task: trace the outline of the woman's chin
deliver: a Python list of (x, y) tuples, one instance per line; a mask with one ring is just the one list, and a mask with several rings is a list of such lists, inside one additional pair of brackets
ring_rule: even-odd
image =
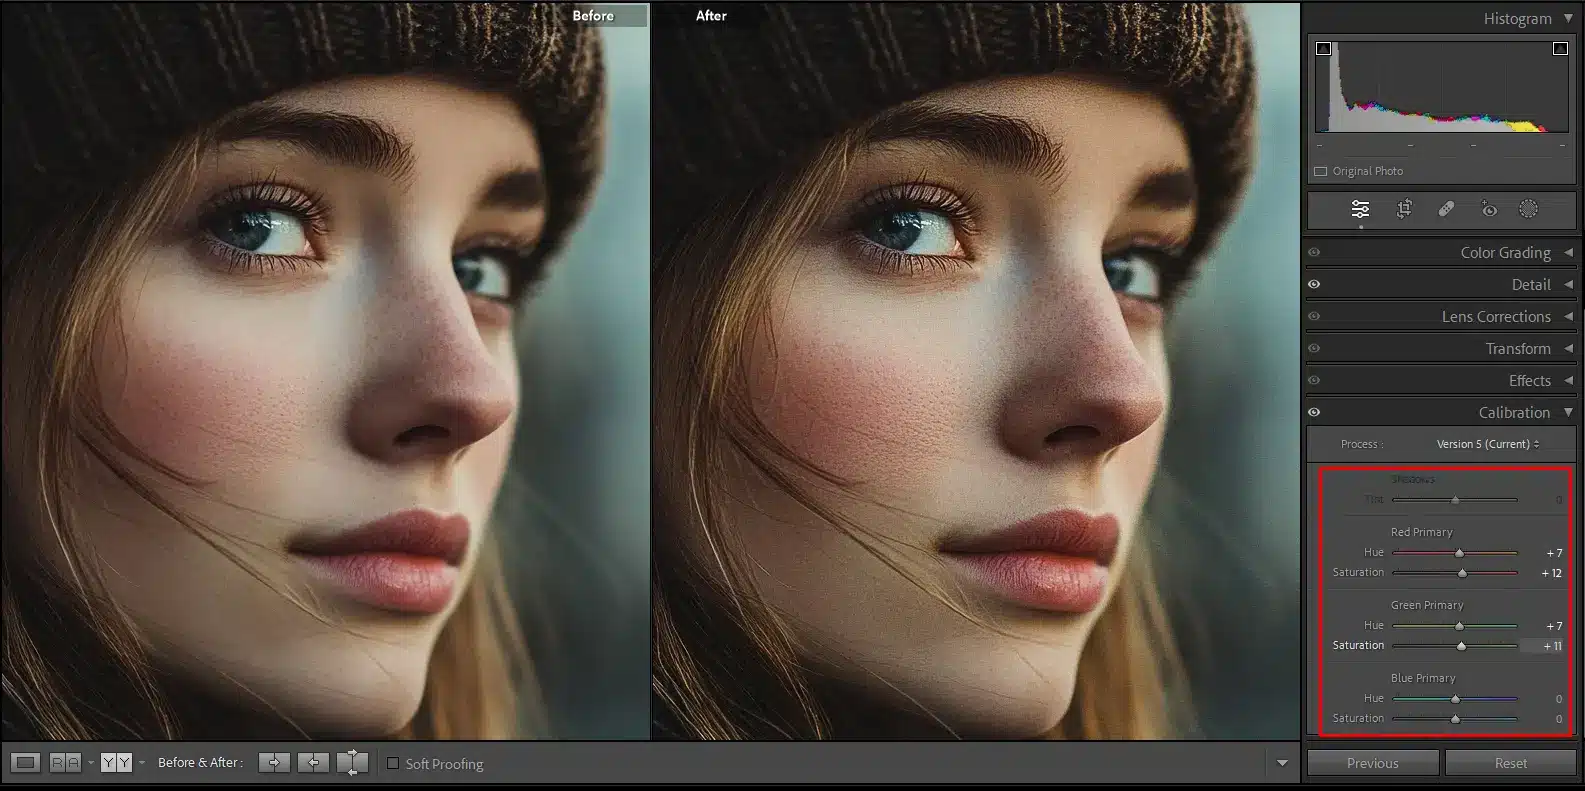
[(1058, 727), (1069, 706), (1071, 693), (1053, 691), (1045, 698), (1010, 698), (989, 694), (974, 700), (956, 701), (953, 709), (943, 709), (941, 713), (959, 738), (975, 740), (1027, 740), (1044, 738)]
[(366, 654), (350, 654), (334, 657), (335, 662), (321, 661), (293, 666), (320, 668), (314, 672), (246, 674), (247, 666), (230, 668), (226, 681), (217, 681), (213, 673), (189, 666), (178, 671), (182, 683), (196, 693), (178, 707), (185, 717), (195, 722), (217, 722), (203, 738), (225, 739), (269, 737), (360, 740), (389, 738), (407, 728), (421, 708), (426, 685), (424, 656), (385, 657), (387, 663), (382, 666), (370, 661)]
[(312, 709), (299, 712), (299, 722), (312, 738), (354, 740), (387, 739), (408, 727), (420, 708), (421, 688), (418, 694), (391, 696), (364, 700), (331, 709)]
[[(1058, 728), (1073, 698), (1079, 652), (1063, 647), (1040, 647), (1037, 651), (1021, 645), (1019, 650), (1006, 649), (986, 652), (974, 657), (938, 655), (931, 666), (913, 668), (905, 675), (894, 672), (879, 680), (871, 674), (863, 684), (884, 705), (949, 737), (980, 740), (1022, 740), (1043, 738)], [(852, 733), (858, 738), (883, 734)], [(832, 701), (840, 708), (842, 701)]]

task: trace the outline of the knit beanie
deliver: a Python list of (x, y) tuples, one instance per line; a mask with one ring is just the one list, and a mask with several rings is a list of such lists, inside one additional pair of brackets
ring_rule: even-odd
[[(340, 77), (420, 72), (461, 79), (466, 85), (510, 94), (536, 129), (549, 196), (541, 253), (553, 253), (581, 213), (600, 167), (604, 82), (598, 31), (574, 21), (573, 5), (542, 3), (393, 3), (389, 2), (293, 3), (27, 3), (0, 4), (3, 21), (4, 218), (7, 254), (87, 200), (143, 175), (174, 142), (234, 109), (284, 91)], [(457, 145), (466, 145), (466, 129), (458, 129)]]
[(1109, 75), (1157, 93), (1167, 101), (1186, 131), (1199, 191), (1198, 222), (1188, 252), (1203, 252), (1234, 209), (1251, 166), (1254, 77), (1246, 21), (1236, 3), (772, 3), (753, 9), (734, 3), (728, 16), (749, 17), (740, 23), (695, 24), (681, 18), (656, 26), (652, 48), (652, 143), (653, 239), (656, 267), (718, 205), (763, 182), (843, 131), (888, 108), (950, 86), (994, 77), (1069, 72)]

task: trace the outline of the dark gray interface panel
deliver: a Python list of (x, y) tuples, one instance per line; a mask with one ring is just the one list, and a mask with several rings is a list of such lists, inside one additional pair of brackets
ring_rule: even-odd
[(1305, 631), (1304, 781), (1309, 782), (1581, 782), (1580, 505), (1582, 279), (1580, 124), (1580, 3), (1499, 4), (1307, 3), (1302, 8), (1302, 233), (1299, 286), (1303, 444)]

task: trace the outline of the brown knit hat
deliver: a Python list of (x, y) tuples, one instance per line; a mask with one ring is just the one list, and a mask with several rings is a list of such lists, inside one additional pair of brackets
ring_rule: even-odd
[(5, 248), (10, 251), (88, 199), (133, 179), (178, 138), (234, 109), (284, 91), (337, 77), (418, 71), (459, 77), (469, 84), (513, 95), (537, 129), (550, 199), (541, 252), (553, 252), (582, 212), (600, 165), (604, 80), (598, 31), (573, 20), (574, 6), (548, 3), (27, 3), (3, 3), (3, 103)]
[[(746, 24), (695, 24), (689, 19), (657, 19), (653, 45), (653, 246), (658, 267), (675, 246), (725, 196), (737, 196), (840, 132), (885, 109), (953, 85), (992, 77), (1074, 71), (1113, 75), (1162, 94), (1186, 130), (1201, 196), (1198, 225), (1189, 252), (1202, 252), (1235, 208), (1251, 165), (1254, 76), (1246, 23), (1236, 3), (1123, 3), (864, 3), (768, 4)], [(742, 18), (751, 10), (735, 3), (730, 11)]]

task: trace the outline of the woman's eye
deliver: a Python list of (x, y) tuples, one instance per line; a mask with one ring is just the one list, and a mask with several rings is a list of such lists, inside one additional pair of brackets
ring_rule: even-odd
[(867, 241), (896, 252), (909, 255), (928, 256), (959, 257), (964, 254), (953, 221), (940, 213), (918, 209), (884, 211), (877, 214), (860, 226), (859, 233)]
[(453, 256), (453, 269), (464, 290), (490, 299), (507, 300), (511, 297), (511, 269), (501, 253), (490, 251), (470, 251)]
[(288, 211), (268, 208), (240, 208), (223, 212), (214, 217), (205, 230), (216, 240), (223, 244), (251, 254), (270, 256), (312, 257), (313, 251), (309, 239), (305, 220)]
[(1103, 267), (1109, 283), (1114, 291), (1134, 298), (1153, 301), (1161, 299), (1161, 274), (1158, 266), (1147, 251), (1132, 250), (1104, 257)]

